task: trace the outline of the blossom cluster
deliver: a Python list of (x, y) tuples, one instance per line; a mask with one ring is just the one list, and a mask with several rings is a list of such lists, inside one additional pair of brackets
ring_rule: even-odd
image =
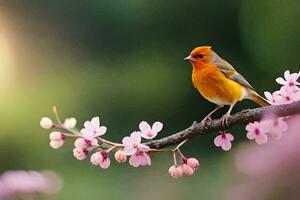
[[(91, 120), (85, 121), (83, 127), (80, 131), (76, 129), (77, 122), (75, 118), (66, 118), (63, 123), (61, 121), (58, 116), (57, 110), (55, 107), (54, 112), (57, 118), (57, 125), (49, 117), (43, 117), (40, 122), (41, 127), (45, 129), (56, 129), (48, 135), (50, 140), (49, 145), (54, 149), (58, 149), (64, 145), (64, 141), (68, 138), (74, 138), (73, 156), (78, 160), (83, 160), (89, 157), (92, 165), (105, 169), (109, 168), (111, 163), (110, 156), (111, 152), (114, 151), (114, 158), (119, 163), (124, 163), (128, 160), (129, 164), (134, 167), (147, 166), (151, 165), (150, 152), (168, 152), (173, 154), (175, 160), (174, 167), (169, 169), (169, 174), (173, 177), (179, 177), (184, 174), (188, 176), (192, 175), (199, 165), (199, 161), (194, 158), (188, 159), (180, 152), (179, 148), (183, 143), (172, 150), (164, 150), (152, 149), (148, 146), (142, 143), (142, 139), (147, 140), (153, 140), (163, 128), (163, 124), (157, 120), (151, 127), (148, 122), (144, 121), (139, 123), (139, 128), (137, 131), (133, 131), (130, 135), (123, 138), (121, 143), (112, 142), (103, 138), (103, 136), (107, 131), (107, 127), (100, 124), (100, 117), (93, 117)], [(178, 166), (176, 162), (176, 153), (179, 153), (182, 161), (182, 164)]]
[[(89, 157), (91, 164), (98, 167), (105, 169), (109, 168), (111, 164), (110, 156), (114, 151), (114, 158), (119, 163), (124, 163), (128, 160), (129, 164), (134, 167), (147, 166), (151, 166), (151, 152), (160, 152), (171, 153), (173, 156), (173, 164), (169, 169), (169, 174), (175, 178), (180, 177), (184, 175), (188, 176), (192, 175), (199, 166), (199, 161), (194, 158), (188, 158), (182, 154), (180, 148), (188, 139), (184, 140), (173, 149), (153, 149), (146, 145), (142, 140), (153, 140), (163, 128), (163, 124), (158, 121), (151, 125), (147, 122), (143, 121), (139, 123), (138, 130), (134, 131), (122, 139), (122, 143), (117, 143), (104, 139), (103, 137), (107, 131), (107, 127), (102, 125), (99, 117), (94, 117), (90, 120), (85, 121), (81, 130), (76, 129), (77, 120), (73, 117), (67, 118), (62, 123), (59, 117), (55, 106), (53, 110), (56, 117), (57, 123), (54, 123), (49, 117), (43, 117), (40, 122), (41, 127), (45, 129), (52, 129), (49, 135), (50, 140), (49, 145), (54, 149), (58, 149), (64, 145), (64, 141), (69, 138), (75, 138), (73, 152), (73, 156), (78, 160), (83, 160)], [(287, 121), (288, 117), (265, 116), (263, 120), (250, 123), (246, 126), (247, 138), (254, 141), (258, 144), (264, 144), (268, 142), (269, 138), (280, 139), (282, 135), (288, 128)], [(298, 80), (300, 73), (291, 73), (286, 71), (283, 78), (277, 78), (276, 82), (282, 85), (280, 89), (272, 93), (264, 92), (268, 102), (272, 105), (288, 104), (300, 100), (300, 89)], [(220, 134), (214, 140), (215, 146), (219, 147), (225, 151), (227, 151), (231, 149), (234, 136), (227, 131), (220, 131)], [(176, 155), (180, 156), (181, 163), (178, 165)]]
[[(246, 126), (247, 135), (246, 135), (249, 140), (254, 140), (258, 144), (263, 144), (267, 143), (270, 137), (278, 140), (281, 138), (283, 133), (287, 131), (288, 126), (286, 121), (288, 117), (265, 116), (263, 120), (250, 123)], [(292, 73), (288, 70), (284, 72), (284, 78), (280, 77), (276, 79), (276, 82), (280, 84), (281, 86), (279, 90), (272, 93), (268, 92), (264, 93), (267, 100), (271, 105), (289, 104), (300, 100), (300, 83), (297, 81), (300, 76), (300, 72), (296, 73)], [(231, 143), (234, 139), (231, 133), (221, 132), (221, 135), (219, 135), (215, 138), (214, 143), (217, 147), (221, 147), (223, 150), (227, 151), (231, 149)]]
[(23, 171), (8, 171), (0, 176), (0, 199), (19, 198), (25, 196), (34, 196), (38, 194), (46, 194), (46, 195), (55, 193), (59, 191), (61, 186), (60, 180), (58, 176), (52, 172), (47, 171), (43, 172), (31, 171)]

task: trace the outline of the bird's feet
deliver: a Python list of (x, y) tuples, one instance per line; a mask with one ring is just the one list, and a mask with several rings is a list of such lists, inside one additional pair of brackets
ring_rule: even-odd
[(228, 127), (228, 120), (230, 116), (229, 114), (227, 114), (223, 115), (223, 117), (221, 119), (223, 127)]
[(211, 116), (209, 115), (207, 116), (203, 119), (202, 119), (200, 123), (203, 123), (201, 122), (206, 123), (212, 120)]

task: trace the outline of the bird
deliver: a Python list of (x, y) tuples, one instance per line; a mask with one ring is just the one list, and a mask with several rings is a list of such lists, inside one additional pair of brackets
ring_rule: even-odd
[(192, 81), (194, 86), (203, 97), (209, 101), (217, 105), (217, 107), (208, 114), (201, 122), (204, 121), (211, 120), (212, 113), (214, 113), (226, 105), (229, 105), (229, 109), (226, 113), (221, 119), (223, 126), (228, 126), (228, 120), (233, 108), (236, 104), (236, 103), (245, 99), (249, 99), (255, 102), (262, 107), (269, 106), (270, 104), (267, 100), (260, 96), (244, 77), (234, 69), (232, 65), (223, 59), (216, 53), (213, 51), (211, 46), (200, 46), (193, 49), (189, 55), (183, 60), (190, 62), (192, 65)]

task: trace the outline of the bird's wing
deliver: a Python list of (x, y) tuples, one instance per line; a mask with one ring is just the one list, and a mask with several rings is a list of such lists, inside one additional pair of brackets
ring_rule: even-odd
[(246, 87), (251, 89), (251, 90), (255, 91), (255, 90), (242, 75), (237, 72), (230, 64), (226, 62), (227, 63), (215, 63), (219, 70), (228, 78)]

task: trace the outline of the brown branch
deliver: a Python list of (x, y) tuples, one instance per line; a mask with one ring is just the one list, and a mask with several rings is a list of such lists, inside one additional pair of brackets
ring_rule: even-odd
[[(236, 124), (247, 123), (259, 120), (265, 115), (272, 114), (281, 117), (289, 116), (293, 115), (300, 114), (300, 101), (290, 104), (265, 107), (262, 107), (254, 109), (245, 110), (237, 113), (231, 116), (228, 121), (228, 127), (227, 128), (232, 126)], [(196, 136), (205, 134), (215, 130), (220, 130), (224, 129), (221, 119), (217, 119), (204, 123), (196, 123), (196, 122), (186, 129), (174, 134), (161, 139), (155, 140), (145, 143), (147, 145), (151, 147), (151, 148), (155, 148), (159, 149), (165, 147), (177, 144), (181, 142), (186, 139)]]

